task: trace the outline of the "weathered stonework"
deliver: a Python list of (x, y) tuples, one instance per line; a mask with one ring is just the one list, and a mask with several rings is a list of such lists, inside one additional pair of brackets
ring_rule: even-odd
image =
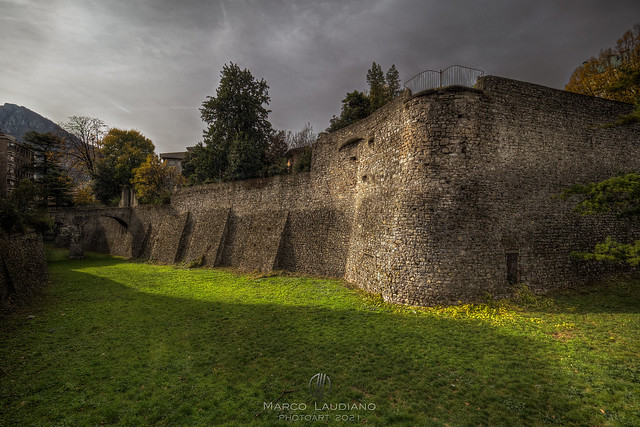
[(424, 305), (476, 300), (489, 292), (496, 296), (509, 294), (514, 283), (525, 283), (537, 292), (572, 286), (611, 272), (605, 265), (572, 261), (570, 251), (589, 249), (609, 235), (622, 240), (640, 239), (640, 228), (634, 223), (609, 217), (580, 217), (572, 213), (573, 201), (552, 198), (570, 184), (600, 180), (622, 171), (640, 170), (640, 126), (600, 127), (631, 111), (633, 106), (487, 75), (479, 80), (476, 89), (457, 87), (433, 90), (393, 101), (364, 120), (331, 134), (322, 134), (314, 147), (311, 172), (307, 173), (180, 189), (166, 208), (130, 207), (126, 221), (103, 218), (86, 222), (83, 230), (88, 248), (101, 234), (103, 240), (120, 243), (131, 255), (168, 262), (190, 262), (204, 255), (205, 265), (238, 267), (247, 270), (283, 269), (344, 278), (365, 290), (382, 294), (387, 301)]
[(48, 272), (44, 253), (44, 249), (41, 235), (34, 233), (29, 233), (24, 235), (0, 236), (0, 312), (6, 310), (21, 300), (28, 297), (38, 290), (47, 282)]

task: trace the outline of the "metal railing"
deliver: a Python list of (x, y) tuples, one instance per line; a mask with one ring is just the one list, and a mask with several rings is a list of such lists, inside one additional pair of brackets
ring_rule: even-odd
[(479, 70), (463, 66), (453, 65), (440, 71), (430, 70), (423, 71), (407, 81), (403, 86), (408, 89), (414, 94), (426, 90), (456, 85), (469, 87), (473, 87), (476, 83), (479, 77), (483, 75), (484, 71)]

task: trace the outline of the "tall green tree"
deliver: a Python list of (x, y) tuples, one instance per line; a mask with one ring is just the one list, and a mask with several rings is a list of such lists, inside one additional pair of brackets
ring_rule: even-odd
[(386, 81), (387, 94), (389, 101), (399, 96), (402, 92), (401, 88), (401, 84), (399, 72), (394, 63), (387, 72), (385, 77)]
[(330, 120), (330, 125), (326, 130), (330, 132), (338, 130), (366, 117), (402, 93), (400, 83), (399, 73), (394, 64), (390, 67), (385, 76), (380, 65), (373, 61), (371, 68), (367, 71), (366, 80), (369, 87), (368, 93), (356, 91), (348, 93), (342, 101), (341, 113), (340, 116), (333, 116)]
[(45, 133), (40, 133), (33, 131), (28, 131), (23, 137), (26, 146), (32, 150), (34, 154), (34, 158), (33, 169), (35, 173), (35, 182), (39, 188), (40, 198), (40, 204), (45, 207), (52, 203), (57, 206), (65, 206), (71, 203), (71, 195), (72, 183), (70, 178), (62, 166), (62, 162), (65, 140), (59, 136), (49, 132)]
[(380, 65), (373, 61), (371, 69), (369, 69), (366, 76), (366, 80), (369, 86), (369, 115), (379, 108), (387, 103), (389, 99), (384, 75)]
[(133, 171), (146, 161), (148, 155), (154, 152), (153, 142), (136, 130), (123, 130), (112, 128), (103, 139), (100, 159), (96, 162), (96, 173), (94, 179), (94, 192), (98, 200), (106, 204), (112, 203), (119, 195), (123, 188), (131, 186), (134, 175)]
[(330, 121), (330, 125), (327, 131), (331, 132), (345, 127), (355, 122), (368, 116), (370, 109), (370, 103), (369, 98), (365, 93), (354, 90), (353, 92), (347, 93), (346, 97), (341, 101), (342, 103), (341, 113), (339, 117), (334, 116)]
[(273, 129), (268, 119), (269, 110), (264, 107), (269, 104), (268, 85), (263, 79), (257, 80), (248, 69), (243, 70), (236, 64), (223, 65), (220, 82), (215, 96), (207, 97), (200, 110), (202, 119), (208, 126), (203, 135), (203, 144), (188, 155), (184, 162), (184, 173), (193, 184), (207, 181), (234, 180), (250, 178), (259, 176), (265, 165), (265, 155)]

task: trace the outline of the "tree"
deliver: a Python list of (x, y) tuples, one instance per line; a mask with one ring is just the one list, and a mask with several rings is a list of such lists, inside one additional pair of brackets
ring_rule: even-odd
[(309, 147), (317, 140), (317, 136), (314, 132), (311, 123), (307, 122), (300, 131), (294, 133), (288, 132), (288, 142), (287, 144), (289, 149), (304, 147)]
[(72, 183), (70, 178), (66, 172), (62, 169), (62, 159), (64, 147), (64, 139), (50, 132), (44, 133), (40, 133), (33, 131), (28, 131), (23, 137), (26, 146), (34, 152), (34, 162), (32, 167), (36, 177), (35, 181), (39, 189), (41, 206), (46, 208), (51, 202), (57, 206), (65, 206), (71, 204), (71, 193)]
[(272, 164), (285, 157), (286, 153), (290, 147), (288, 142), (291, 138), (291, 133), (283, 130), (279, 130), (271, 135), (265, 157), (268, 164)]
[(137, 130), (123, 130), (112, 128), (104, 138), (100, 158), (96, 163), (96, 172), (94, 180), (94, 192), (99, 201), (109, 205), (120, 193), (122, 189), (131, 185), (134, 175), (133, 170), (146, 161), (148, 155), (154, 153), (154, 144)]
[(147, 203), (160, 204), (169, 202), (171, 193), (174, 187), (184, 184), (185, 178), (174, 168), (161, 161), (160, 157), (155, 154), (149, 154), (145, 162), (133, 170), (134, 176), (132, 182), (139, 200), (143, 203)]
[(70, 171), (75, 177), (86, 180), (92, 178), (96, 173), (96, 164), (103, 137), (106, 135), (107, 127), (101, 119), (84, 116), (69, 116), (67, 122), (63, 122), (58, 125), (76, 138), (71, 138), (66, 141), (66, 159)]
[(640, 85), (637, 77), (640, 72), (640, 25), (636, 24), (632, 30), (627, 30), (618, 41), (615, 47), (601, 51), (597, 58), (593, 57), (586, 61), (580, 66), (575, 69), (569, 81), (565, 87), (566, 90), (578, 93), (631, 103), (638, 103), (640, 95)]
[(347, 93), (346, 97), (342, 100), (342, 104), (341, 113), (339, 117), (334, 116), (330, 121), (330, 125), (327, 131), (330, 132), (343, 128), (369, 115), (370, 107), (370, 102), (368, 97), (365, 93), (354, 90), (353, 92)]
[(266, 168), (263, 173), (264, 176), (271, 176), (285, 174), (288, 172), (286, 154), (289, 148), (288, 143), (291, 133), (290, 131), (280, 130), (272, 134), (269, 140), (269, 144), (265, 154)]
[(248, 69), (241, 70), (238, 65), (231, 63), (223, 66), (220, 83), (216, 91), (216, 97), (207, 97), (200, 110), (203, 121), (208, 125), (203, 136), (203, 145), (190, 153), (184, 161), (184, 174), (194, 183), (210, 180), (216, 181), (235, 179), (244, 179), (259, 176), (265, 165), (264, 154), (268, 147), (273, 128), (268, 120), (269, 111), (263, 105), (269, 104), (268, 86), (264, 79), (256, 80)]
[(182, 164), (182, 174), (187, 180), (188, 184), (196, 184), (213, 182), (213, 180), (210, 176), (210, 171), (214, 169), (214, 157), (210, 154), (210, 150), (205, 147), (202, 142), (198, 142), (194, 147), (188, 150), (183, 159)]
[[(619, 126), (640, 122), (640, 25), (635, 25), (633, 29), (628, 31), (619, 39), (615, 48), (602, 51), (598, 58), (591, 58), (575, 70), (565, 89), (574, 92), (626, 102), (636, 103), (635, 112), (623, 116), (609, 126)], [(563, 191), (560, 197), (580, 196), (583, 200), (577, 204), (574, 210), (583, 215), (613, 213), (620, 217), (640, 217), (640, 173), (630, 172), (585, 185), (577, 184)], [(634, 265), (640, 264), (640, 241), (636, 241), (632, 244), (622, 244), (607, 236), (606, 241), (596, 245), (593, 252), (586, 252), (573, 253), (577, 257), (587, 260), (593, 259), (606, 261), (625, 262)]]
[(401, 88), (400, 76), (398, 71), (394, 63), (386, 73), (387, 94), (389, 101), (397, 97), (402, 93)]
[(383, 72), (380, 66), (373, 61), (372, 68), (368, 70), (366, 80), (369, 86), (369, 115), (379, 108), (387, 103), (389, 99)]
[[(604, 214), (609, 213), (614, 214), (620, 218), (627, 217), (640, 217), (640, 173), (627, 173), (606, 179), (600, 182), (590, 183), (583, 185), (578, 184), (564, 190), (560, 196), (564, 198), (576, 195), (581, 196), (583, 200), (576, 205), (574, 211), (583, 215)], [(625, 262), (636, 266), (640, 261), (640, 241), (636, 241), (632, 244), (622, 244), (609, 237), (604, 242), (596, 245), (593, 252), (574, 252), (574, 256), (586, 260), (594, 259), (604, 261)]]
[(348, 93), (342, 101), (341, 113), (339, 117), (333, 116), (330, 120), (330, 126), (325, 130), (331, 132), (340, 129), (368, 116), (381, 107), (401, 94), (399, 72), (393, 64), (387, 72), (385, 77), (380, 66), (373, 61), (371, 69), (369, 69), (366, 76), (366, 80), (369, 86), (369, 93), (355, 91)]

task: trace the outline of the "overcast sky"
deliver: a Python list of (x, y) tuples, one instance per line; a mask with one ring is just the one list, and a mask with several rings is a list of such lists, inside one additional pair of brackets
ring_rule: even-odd
[(348, 91), (366, 89), (365, 75), (374, 60), (386, 71), (393, 63), (398, 67), (403, 82), (424, 69), (440, 69), (456, 63), (480, 69), (489, 74), (512, 78), (562, 89), (575, 67), (602, 49), (613, 46), (624, 31), (640, 21), (640, 1), (536, 0), (523, 1), (393, 0), (218, 0), (0, 0), (0, 103), (20, 104), (58, 123), (73, 114), (102, 118), (110, 127), (137, 129), (154, 142), (157, 152), (178, 151), (201, 140), (203, 127), (198, 109), (207, 96), (215, 94), (222, 66), (230, 61), (266, 80), (270, 88), (270, 121), (276, 129), (299, 130), (309, 121), (317, 132), (325, 130), (332, 115), (339, 113), (342, 98)]

